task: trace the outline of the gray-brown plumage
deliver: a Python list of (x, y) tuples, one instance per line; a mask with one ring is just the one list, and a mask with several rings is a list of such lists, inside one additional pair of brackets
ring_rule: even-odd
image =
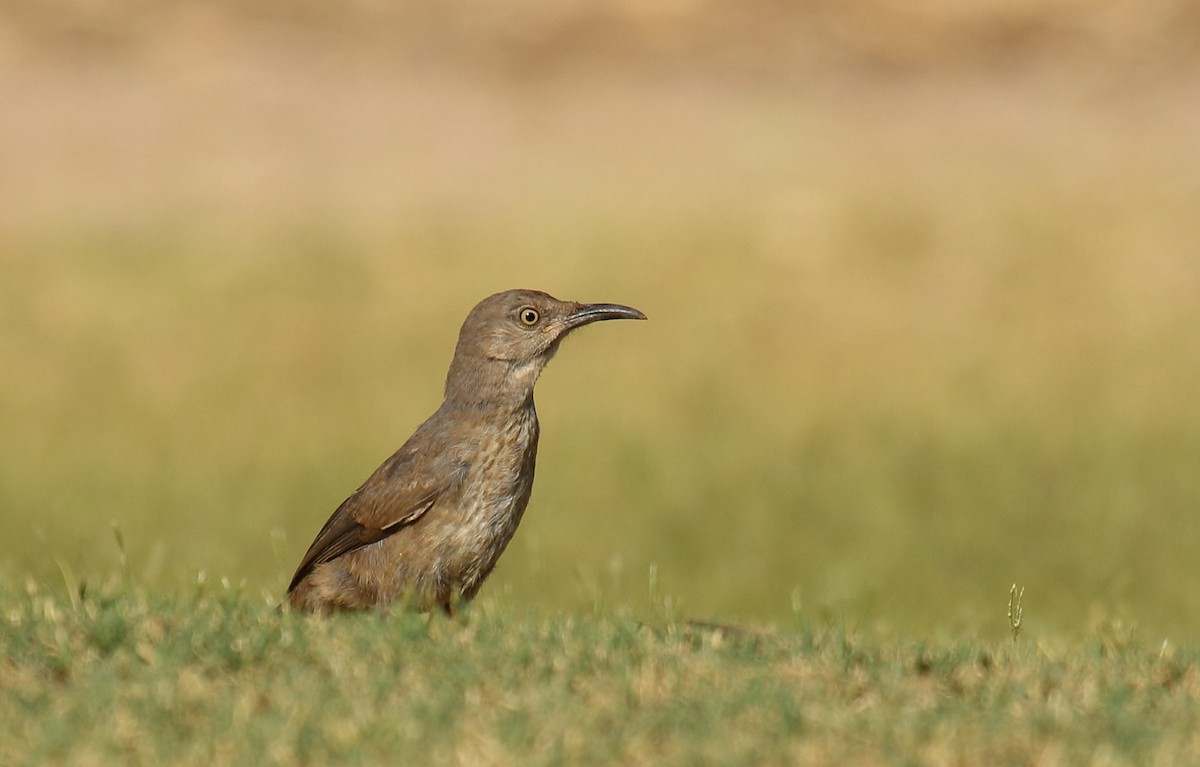
[(572, 329), (600, 320), (646, 318), (641, 312), (623, 305), (566, 303), (540, 291), (516, 290), (491, 295), (472, 309), (462, 326), (439, 409), (334, 512), (304, 556), (288, 589), (292, 607), (312, 611), (385, 607), (397, 602), (424, 611), (439, 605), (449, 612), (457, 599), (472, 599), (494, 566), (519, 523), (531, 494), (539, 430), (533, 397), (534, 384), (563, 339)]

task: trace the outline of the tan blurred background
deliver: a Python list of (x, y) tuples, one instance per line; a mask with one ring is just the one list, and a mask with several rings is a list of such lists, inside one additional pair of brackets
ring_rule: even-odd
[(333, 507), (435, 407), (459, 322), (476, 299), (501, 288), (538, 287), (565, 298), (627, 302), (650, 314), (650, 324), (591, 328), (570, 342), (539, 385), (543, 446), (531, 510), (485, 595), (523, 608), (585, 610), (599, 604), (650, 612), (649, 570), (681, 614), (780, 623), (851, 618), (913, 629), (1001, 633), (1009, 584), (1025, 585), (1028, 626), (1073, 632), (1116, 620), (1153, 632), (1188, 632), (1200, 617), (1200, 403), (1200, 47), (1200, 2), (830, 2), (456, 3), (0, 2), (0, 30), (0, 578), (107, 579), (118, 565), (110, 524), (121, 528), (135, 579), (156, 588), (181, 588), (203, 570), (277, 598), (302, 550)]

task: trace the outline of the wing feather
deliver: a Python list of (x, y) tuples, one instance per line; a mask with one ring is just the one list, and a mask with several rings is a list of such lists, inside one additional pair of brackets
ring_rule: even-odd
[(350, 496), (337, 508), (318, 534), (299, 565), (288, 588), (290, 594), (314, 568), (348, 553), (386, 538), (420, 519), (435, 503), (441, 494), (455, 481), (461, 477), (461, 471), (422, 471), (422, 454), (407, 449), (407, 445), (383, 464)]

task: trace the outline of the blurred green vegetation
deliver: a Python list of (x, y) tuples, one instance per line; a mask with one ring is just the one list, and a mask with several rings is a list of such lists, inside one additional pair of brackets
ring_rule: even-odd
[[(433, 43), (387, 46), (389, 28), (361, 7), (332, 27), (315, 7), (279, 19), (166, 5), (141, 26), (103, 5), (86, 19), (63, 5), (6, 5), (12, 40), (0, 76), (8, 104), (0, 115), (0, 430), (0, 579), (107, 573), (117, 557), (109, 526), (119, 524), (139, 581), (174, 590), (203, 570), (279, 595), (303, 549), (332, 509), (435, 408), (459, 322), (479, 297), (509, 287), (539, 287), (564, 298), (627, 302), (651, 316), (648, 324), (591, 328), (567, 344), (538, 387), (544, 438), (531, 510), (486, 592), (518, 607), (579, 610), (600, 602), (645, 608), (649, 568), (685, 614), (774, 623), (794, 613), (1000, 637), (1009, 584), (1026, 586), (1026, 631), (1077, 631), (1116, 616), (1152, 632), (1185, 632), (1200, 620), (1200, 581), (1192, 551), (1200, 537), (1200, 259), (1200, 113), (1179, 47), (1146, 54), (1138, 27), (1080, 25), (1111, 43), (1083, 56), (1050, 20), (994, 43), (982, 61), (964, 31), (1001, 28), (951, 19), (930, 26), (947, 45), (913, 44), (909, 59), (865, 53), (827, 29), (867, 42), (870, 16), (809, 27), (760, 50), (747, 29), (718, 45), (695, 12), (655, 17), (650, 27), (595, 24), (577, 47), (553, 14), (475, 24), (438, 17)], [(1191, 3), (1163, 3), (1156, 19), (1194, 19)], [(685, 57), (669, 45), (672, 30), (692, 42)]]

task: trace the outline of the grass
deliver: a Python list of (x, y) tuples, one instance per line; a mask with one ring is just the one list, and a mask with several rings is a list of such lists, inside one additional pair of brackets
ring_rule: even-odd
[(1148, 643), (1101, 632), (1076, 645), (1037, 641), (912, 640), (834, 623), (807, 622), (782, 630), (693, 625), (661, 617), (647, 625), (620, 611), (571, 616), (525, 613), (485, 600), (457, 619), (411, 615), (351, 615), (318, 620), (279, 611), (217, 583), (174, 598), (120, 585), (72, 599), (33, 583), (0, 595), (0, 764), (258, 764), (405, 763), (493, 765), (686, 764), (1186, 764), (1198, 759), (1199, 648)]

